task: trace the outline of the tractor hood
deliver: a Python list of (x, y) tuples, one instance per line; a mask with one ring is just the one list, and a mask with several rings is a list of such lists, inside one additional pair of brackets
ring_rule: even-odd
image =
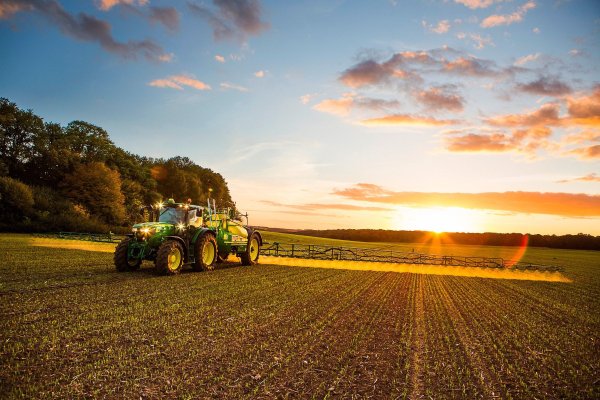
[(174, 224), (162, 222), (146, 222), (133, 225), (132, 231), (138, 236), (142, 236), (143, 235), (147, 236), (151, 236), (158, 233), (162, 235), (170, 235), (175, 233), (177, 228)]

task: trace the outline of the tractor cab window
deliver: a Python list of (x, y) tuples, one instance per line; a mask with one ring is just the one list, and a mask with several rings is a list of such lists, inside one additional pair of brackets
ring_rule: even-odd
[(183, 223), (184, 221), (184, 210), (180, 208), (165, 207), (161, 207), (159, 215), (159, 222), (174, 224)]
[(189, 224), (198, 227), (202, 225), (202, 218), (198, 215), (198, 211), (194, 209), (193, 210), (189, 210), (188, 218)]
[[(186, 210), (182, 208), (166, 207), (161, 207), (159, 217), (159, 222), (174, 224), (184, 223), (185, 214)], [(194, 225), (201, 224), (201, 220), (197, 214), (197, 210), (192, 209), (187, 211), (188, 212), (188, 220), (189, 224)]]

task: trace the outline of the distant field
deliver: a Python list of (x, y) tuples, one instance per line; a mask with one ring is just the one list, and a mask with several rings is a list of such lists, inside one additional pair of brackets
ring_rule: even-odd
[[(24, 235), (0, 235), (0, 398), (340, 398), (540, 398), (600, 398), (600, 252), (528, 248), (523, 257), (525, 261), (563, 265), (572, 283), (506, 280), (420, 274), (268, 265), (243, 267), (231, 262), (210, 273), (185, 273), (172, 277), (155, 276), (149, 267), (134, 273), (115, 273), (112, 264), (112, 245), (49, 239), (37, 239)], [(394, 244), (396, 250), (511, 258), (515, 248)], [(354, 245), (347, 242), (266, 232), (266, 241)], [(353, 243), (357, 246), (385, 247), (390, 244)]]

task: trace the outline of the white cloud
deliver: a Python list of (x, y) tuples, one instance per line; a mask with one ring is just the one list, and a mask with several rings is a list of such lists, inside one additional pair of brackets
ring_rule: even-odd
[(214, 58), (217, 62), (221, 63), (225, 63), (226, 61), (224, 57), (220, 55), (219, 56), (218, 54), (214, 56)]
[(266, 72), (268, 72), (264, 70), (260, 70), (256, 72), (255, 71), (254, 76), (258, 78), (262, 78), (266, 76)]
[(582, 55), (582, 51), (578, 49), (572, 49), (569, 51), (569, 55), (574, 56), (578, 56)]
[(308, 104), (316, 94), (307, 94), (300, 96), (300, 100), (302, 104)]
[(492, 5), (492, 4), (501, 2), (504, 0), (454, 0), (456, 4), (457, 3), (462, 4), (467, 7), (471, 9), (484, 8), (486, 8)]
[(447, 20), (442, 20), (438, 22), (435, 26), (427, 23), (424, 19), (422, 22), (422, 26), (429, 31), (435, 33), (440, 34), (447, 33), (449, 30), (451, 26), (449, 21)]
[(174, 57), (174, 54), (172, 53), (168, 53), (170, 54), (163, 54), (158, 57), (158, 60), (161, 62), (169, 62), (173, 61)]
[(480, 25), (481, 27), (485, 28), (489, 28), (502, 25), (509, 25), (517, 22), (521, 22), (528, 11), (536, 7), (536, 3), (533, 1), (528, 1), (528, 2), (519, 7), (514, 13), (510, 14), (501, 15), (499, 14), (491, 15), (484, 19)]
[(235, 90), (243, 92), (245, 92), (249, 91), (249, 89), (245, 87), (231, 83), (227, 82), (224, 82), (220, 84), (220, 87), (227, 90)]
[(180, 75), (176, 75), (170, 76), (166, 78), (151, 81), (148, 85), (155, 87), (166, 88), (170, 88), (179, 90), (183, 90), (185, 86), (191, 87), (198, 90), (211, 90), (211, 87), (207, 84), (203, 82), (198, 80), (192, 75), (184, 74)]
[(468, 33), (460, 32), (456, 34), (457, 39), (463, 40), (468, 39), (473, 42), (473, 46), (477, 49), (481, 50), (487, 46), (495, 46), (494, 42), (490, 36), (485, 37), (478, 34), (472, 33)]
[(514, 65), (521, 66), (533, 61), (537, 60), (540, 56), (542, 54), (538, 53), (534, 53), (536, 54), (531, 54), (521, 57), (515, 61)]

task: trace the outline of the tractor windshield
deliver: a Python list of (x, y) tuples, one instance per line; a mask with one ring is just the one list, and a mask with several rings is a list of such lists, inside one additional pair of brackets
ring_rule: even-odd
[(161, 207), (159, 215), (159, 222), (174, 224), (183, 223), (184, 221), (184, 210), (180, 208), (165, 207)]
[[(159, 222), (174, 224), (184, 223), (185, 213), (187, 211), (181, 208), (165, 207), (161, 207), (159, 215)], [(193, 224), (197, 219), (196, 210), (189, 210), (188, 222)]]

